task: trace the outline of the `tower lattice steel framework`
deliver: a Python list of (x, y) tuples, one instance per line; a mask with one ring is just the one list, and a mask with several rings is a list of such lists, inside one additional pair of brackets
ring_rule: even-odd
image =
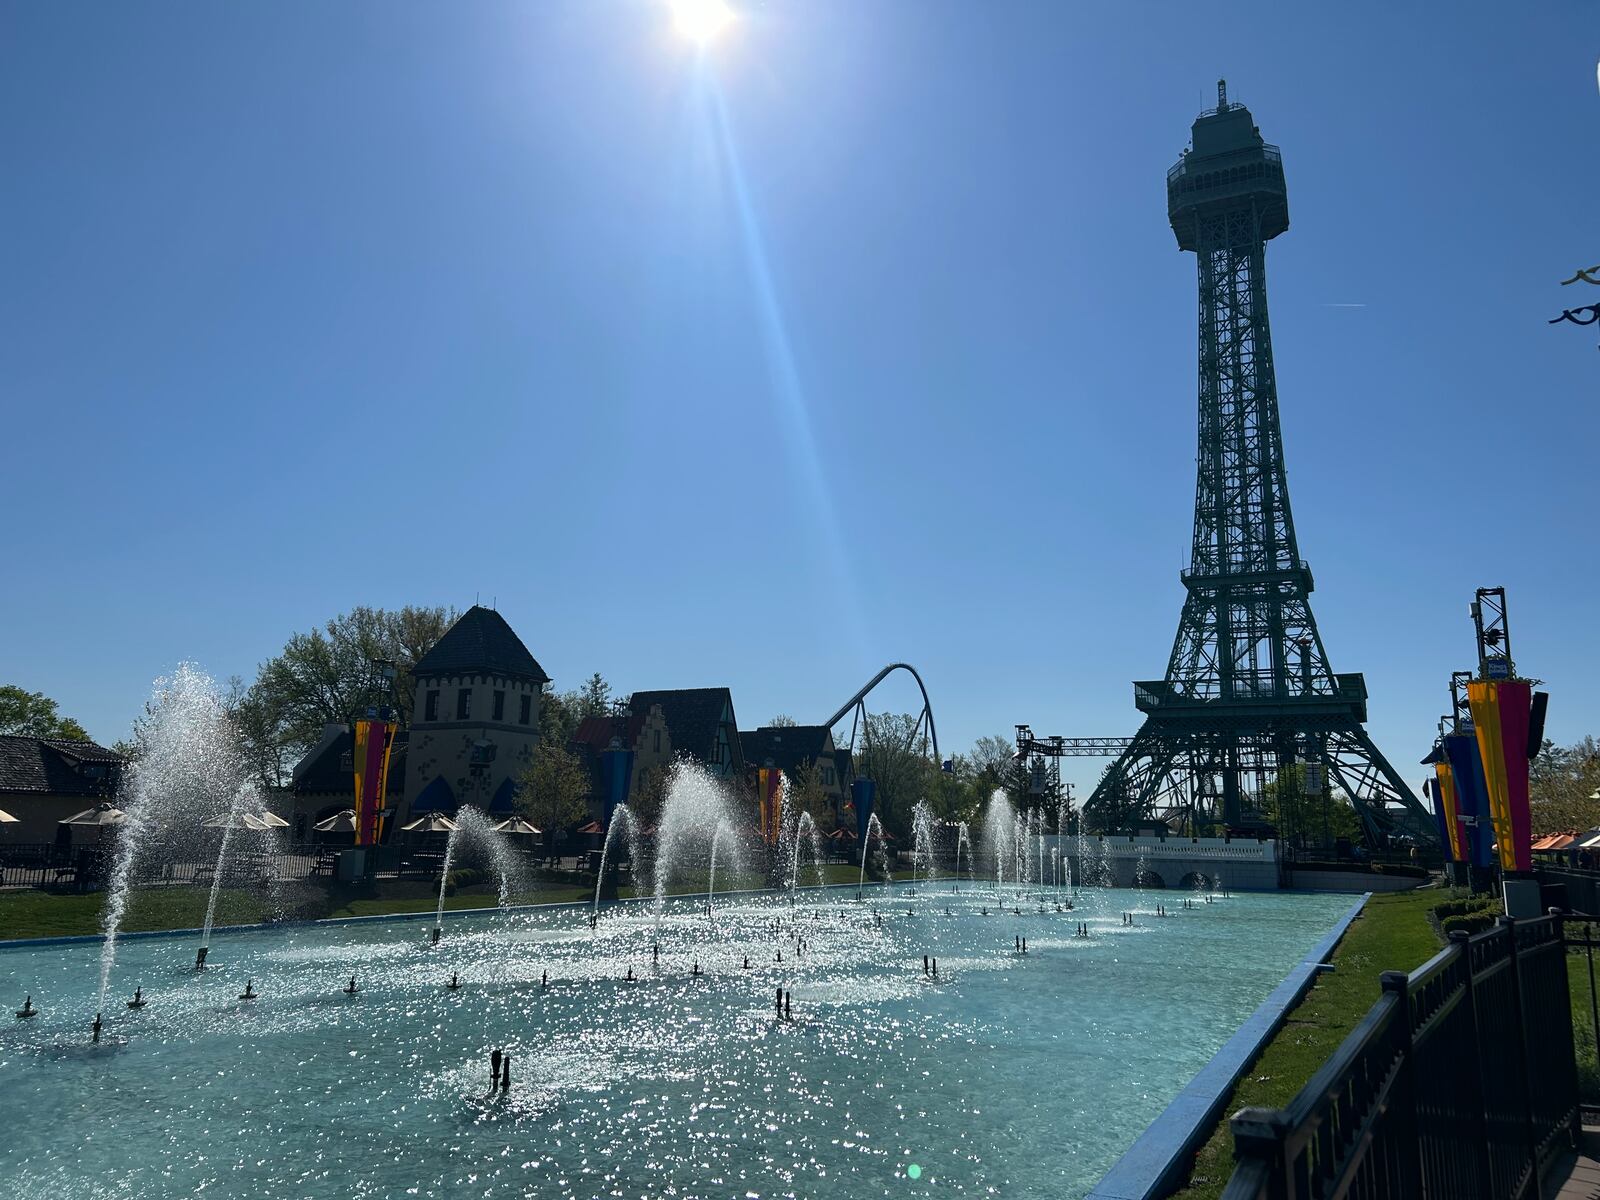
[(1434, 824), (1414, 794), (1364, 731), (1367, 694), (1362, 675), (1333, 673), (1309, 603), (1313, 574), (1299, 554), (1287, 490), (1265, 287), (1265, 243), (1288, 228), (1287, 198), (1280, 151), (1263, 141), (1247, 108), (1227, 100), (1225, 83), (1219, 83), (1217, 108), (1200, 114), (1192, 128), (1192, 145), (1167, 176), (1169, 218), (1180, 248), (1197, 254), (1199, 291), (1199, 437), (1192, 559), (1181, 577), (1187, 592), (1165, 679), (1135, 683), (1135, 704), (1146, 716), (1141, 730), (1105, 774), (1086, 806), (1086, 816), (1101, 828), (1122, 828), (1151, 818), (1197, 830), (1218, 824), (1247, 829), (1269, 786), (1303, 803), (1280, 805), (1280, 833), (1316, 835), (1339, 791), (1350, 799), (1370, 837), (1400, 831), (1435, 842)]

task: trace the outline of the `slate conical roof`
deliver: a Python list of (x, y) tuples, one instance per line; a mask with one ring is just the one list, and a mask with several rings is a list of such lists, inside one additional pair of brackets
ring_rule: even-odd
[(413, 671), (414, 675), (499, 675), (532, 680), (539, 683), (549, 682), (548, 676), (499, 612), (475, 605), (462, 615), (417, 664)]

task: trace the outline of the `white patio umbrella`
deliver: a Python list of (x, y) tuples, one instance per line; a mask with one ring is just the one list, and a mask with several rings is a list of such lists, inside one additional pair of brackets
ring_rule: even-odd
[(495, 824), (494, 829), (499, 832), (516, 835), (535, 835), (543, 832), (521, 816), (516, 816)]
[(248, 813), (222, 813), (202, 820), (202, 826), (210, 828), (227, 828), (257, 831), (268, 828), (258, 817)]
[(4, 810), (0, 810), (0, 824), (14, 823), (18, 823), (19, 819), (10, 814)]
[(439, 813), (435, 812), (418, 818), (400, 827), (402, 831), (411, 832), (419, 831), (426, 833), (447, 833), (455, 831), (458, 827), (455, 822)]
[(290, 823), (286, 820), (269, 811), (264, 810), (253, 815), (263, 828), (288, 828)]
[(73, 815), (60, 821), (59, 824), (81, 826), (108, 826), (119, 825), (125, 821), (126, 814), (108, 802), (101, 802), (92, 808)]
[(312, 828), (319, 832), (332, 832), (355, 833), (355, 814), (353, 809), (346, 809), (320, 822), (315, 823)]

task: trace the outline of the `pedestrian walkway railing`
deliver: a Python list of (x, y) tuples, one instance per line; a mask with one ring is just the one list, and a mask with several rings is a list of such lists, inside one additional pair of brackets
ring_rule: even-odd
[(1537, 1200), (1541, 1181), (1559, 1155), (1577, 1142), (1579, 1109), (1563, 920), (1555, 915), (1523, 922), (1502, 918), (1495, 928), (1474, 937), (1453, 934), (1449, 946), (1413, 973), (1384, 972), (1381, 998), (1294, 1100), (1283, 1110), (1244, 1108), (1231, 1121), (1237, 1166), (1223, 1200), (1375, 1200), (1382, 1197), (1451, 1200)]

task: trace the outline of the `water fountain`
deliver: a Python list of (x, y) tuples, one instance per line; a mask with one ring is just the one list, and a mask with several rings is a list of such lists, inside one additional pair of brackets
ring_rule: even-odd
[(822, 851), (821, 840), (811, 813), (800, 811), (792, 823), (786, 824), (783, 835), (785, 840), (789, 867), (787, 882), (791, 906), (794, 902), (797, 887), (800, 850), (803, 845), (809, 845), (817, 886), (822, 887), (825, 881), (822, 866)]
[(637, 873), (640, 861), (640, 850), (638, 833), (631, 809), (626, 803), (620, 803), (612, 812), (602, 849), (600, 867), (596, 882), (593, 916), (597, 921), (602, 889), (607, 877), (608, 864), (611, 860), (618, 835), (626, 836), (631, 867)]
[(973, 871), (972, 850), (969, 827), (965, 820), (957, 823), (957, 839), (955, 861), (955, 872), (951, 892), (959, 891), (959, 881), (961, 877), (961, 857), (963, 846), (967, 850), (968, 869)]
[(913, 805), (912, 818), (913, 844), (913, 883), (911, 894), (915, 895), (919, 872), (924, 880), (931, 881), (935, 871), (934, 850), (934, 830), (932, 808), (925, 799), (920, 799)]
[(436, 943), (442, 934), (442, 916), (453, 863), (461, 843), (469, 843), (486, 855), (498, 874), (498, 906), (503, 909), (508, 906), (517, 869), (512, 853), (504, 838), (494, 828), (494, 824), (481, 810), (469, 805), (462, 805), (452, 819), (455, 826), (448, 834), (440, 877), (440, 884), (432, 938)]
[(892, 883), (892, 875), (888, 868), (886, 851), (884, 847), (883, 829), (877, 814), (872, 812), (868, 819), (865, 838), (863, 839), (861, 865), (857, 897), (858, 902), (863, 898), (867, 859), (873, 842), (873, 830), (877, 829), (880, 858), (883, 864), (886, 882)]
[(673, 767), (657, 831), (653, 915), (658, 929), (669, 885), (687, 870), (704, 865), (711, 871), (713, 887), (716, 862), (725, 856), (732, 871), (743, 871), (738, 839), (732, 835), (739, 827), (723, 785), (700, 766), (683, 761)]
[(997, 904), (1008, 875), (1016, 880), (1017, 817), (1011, 801), (1003, 790), (995, 789), (985, 806), (980, 830), (979, 847), (985, 862), (993, 862), (996, 897)]
[[(177, 847), (195, 838), (203, 818), (225, 807), (231, 812), (239, 800), (238, 780), (242, 772), (226, 714), (213, 680), (191, 664), (184, 663), (169, 677), (159, 678), (134, 733), (136, 752), (119, 793), (119, 805), (126, 816), (117, 831), (104, 911), (96, 1011), (103, 1010), (116, 958), (119, 935), (141, 858), (158, 839)], [(216, 893), (214, 886), (208, 910), (208, 924), (214, 916)]]

